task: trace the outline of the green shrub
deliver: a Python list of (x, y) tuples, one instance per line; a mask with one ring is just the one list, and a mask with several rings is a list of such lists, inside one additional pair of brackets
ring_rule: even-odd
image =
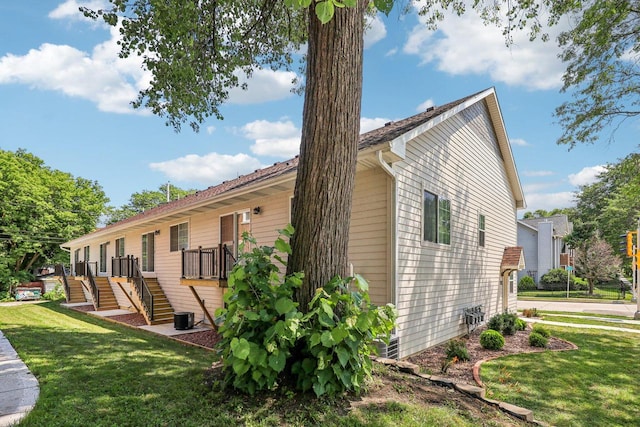
[(44, 293), (42, 297), (45, 299), (52, 301), (63, 299), (66, 297), (64, 291), (63, 287), (59, 284), (57, 284), (53, 290)]
[(504, 335), (514, 335), (517, 330), (516, 322), (518, 319), (517, 313), (511, 313), (506, 311), (503, 313), (492, 316), (488, 322), (487, 327), (489, 329), (497, 331)]
[(516, 328), (518, 331), (522, 331), (526, 330), (527, 324), (527, 322), (523, 320), (518, 318), (516, 321)]
[(550, 337), (551, 334), (550, 333), (548, 329), (544, 326), (540, 324), (535, 324), (533, 327), (532, 331), (537, 333), (541, 335), (546, 338)]
[(534, 330), (530, 333), (529, 338), (529, 342), (530, 346), (544, 348), (546, 347), (548, 342), (548, 338)]
[(445, 352), (447, 360), (452, 360), (455, 358), (460, 361), (466, 361), (470, 360), (470, 356), (465, 342), (461, 340), (454, 339), (447, 342)]
[(487, 328), (491, 330), (495, 330), (496, 331), (501, 332), (504, 326), (504, 320), (502, 314), (496, 314), (490, 318), (487, 324)]
[[(309, 312), (303, 315), (298, 309), (298, 303), (293, 300), (294, 291), (302, 284), (303, 273), (283, 277), (273, 260), (286, 264), (277, 252), (291, 254), (290, 245), (279, 236), (274, 247), (255, 247), (256, 240), (245, 234), (240, 257), (229, 278), (229, 289), (224, 298), (226, 307), (216, 311), (221, 339), (216, 346), (225, 374), (224, 384), (250, 394), (260, 390), (274, 389), (287, 378), (291, 378), (298, 388), (305, 390), (313, 389), (316, 395), (334, 395), (347, 391), (359, 392), (372, 372), (371, 354), (377, 351), (376, 341), (388, 343), (397, 315), (393, 305), (378, 307), (370, 303), (367, 282), (359, 276), (352, 278), (334, 278), (323, 288), (318, 289), (309, 306)], [(290, 238), (294, 230), (289, 225), (281, 234)], [(255, 246), (250, 252), (243, 249), (248, 243)]]
[[(278, 267), (272, 262), (273, 258), (283, 262), (276, 252), (276, 247), (284, 252), (290, 253), (289, 245), (280, 237), (276, 240), (275, 247), (255, 247), (250, 251), (244, 251), (245, 244), (256, 244), (255, 239), (244, 234), (241, 255), (228, 280), (229, 291), (223, 296), (226, 308), (218, 309), (216, 313), (221, 339), (216, 346), (218, 354), (221, 358), (225, 375), (224, 384), (250, 394), (258, 390), (272, 389), (277, 386), (292, 350), (303, 333), (301, 326), (302, 314), (297, 308), (298, 304), (293, 301), (294, 289), (301, 285), (303, 274), (297, 273), (281, 278)], [(283, 232), (290, 234), (291, 229)]]
[(480, 335), (479, 340), (481, 345), (484, 349), (495, 350), (499, 350), (504, 346), (505, 342), (504, 338), (501, 333), (495, 330), (490, 329), (483, 331)]
[(344, 278), (335, 277), (323, 288), (317, 290), (315, 296), (309, 304), (310, 310), (303, 318), (304, 332), (301, 337), (301, 358), (292, 364), (292, 371), (298, 388), (304, 391), (312, 389), (317, 397), (326, 394), (330, 396), (349, 391), (359, 392), (365, 384), (365, 380), (371, 377), (372, 363), (370, 355), (377, 353), (376, 341), (388, 343), (397, 315), (394, 307), (390, 305), (378, 307), (370, 303), (367, 283), (361, 276)]
[[(540, 283), (544, 289), (549, 290), (566, 290), (567, 287), (568, 273), (567, 271), (561, 268), (557, 268), (548, 271), (547, 273), (540, 278)], [(575, 286), (574, 280), (575, 280), (573, 275), (569, 279), (569, 287), (573, 290)]]
[(524, 276), (519, 280), (518, 285), (518, 291), (529, 291), (536, 290), (536, 286), (535, 282), (533, 278), (529, 276)]

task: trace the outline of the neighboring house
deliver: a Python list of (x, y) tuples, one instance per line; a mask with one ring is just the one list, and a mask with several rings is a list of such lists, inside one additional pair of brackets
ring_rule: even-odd
[(567, 215), (555, 215), (555, 216), (518, 220), (518, 246), (523, 247), (527, 262), (526, 270), (518, 272), (518, 280), (525, 276), (529, 276), (533, 278), (536, 284), (539, 284), (540, 278), (550, 270), (563, 267), (566, 263), (565, 256), (571, 252), (564, 240), (573, 230), (573, 225), (568, 219)]
[[(399, 313), (392, 345), (385, 349), (390, 357), (404, 357), (466, 333), (464, 310), (481, 304), (486, 318), (507, 309), (516, 310), (515, 271), (524, 268), (522, 249), (517, 247), (517, 210), (526, 205), (494, 88), (448, 103), (361, 135), (350, 231), (349, 258), (353, 270), (369, 280), (371, 300), (377, 304), (394, 303)], [(211, 323), (211, 313), (222, 306), (226, 272), (231, 268), (230, 254), (236, 256), (241, 231), (250, 231), (260, 244), (273, 244), (277, 234), (290, 220), (290, 209), (298, 160), (294, 158), (206, 189), (183, 199), (165, 204), (66, 243), (79, 270), (85, 264), (99, 276), (106, 276), (121, 307), (138, 307), (149, 317), (139, 279), (130, 271), (133, 258), (137, 258), (143, 280), (159, 284), (174, 312), (194, 312), (196, 320)]]

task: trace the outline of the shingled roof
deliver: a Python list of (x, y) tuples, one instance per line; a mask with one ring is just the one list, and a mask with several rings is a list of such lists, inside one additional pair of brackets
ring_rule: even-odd
[(524, 269), (525, 265), (523, 247), (518, 246), (516, 247), (505, 247), (503, 254), (501, 265), (501, 273), (508, 271), (518, 271)]
[[(165, 203), (141, 213), (95, 231), (94, 233), (106, 231), (113, 228), (119, 228), (129, 223), (143, 221), (147, 218), (154, 218), (202, 204), (207, 201), (223, 194), (295, 172), (298, 166), (299, 158), (297, 156), (291, 159), (277, 163), (231, 180), (223, 182), (175, 201)], [(430, 107), (425, 111), (404, 119), (387, 123), (382, 127), (360, 135), (359, 150), (371, 148), (394, 140), (421, 125), (449, 111), (486, 91), (482, 91), (437, 107)]]

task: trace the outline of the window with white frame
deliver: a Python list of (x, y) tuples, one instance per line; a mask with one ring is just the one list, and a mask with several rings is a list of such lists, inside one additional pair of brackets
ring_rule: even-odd
[(423, 240), (425, 241), (449, 245), (451, 240), (451, 214), (450, 201), (435, 194), (425, 190), (423, 197)]
[(188, 249), (188, 224), (187, 222), (176, 225), (170, 227), (170, 251), (172, 252), (179, 251), (183, 249)]
[(481, 247), (485, 247), (486, 231), (486, 220), (485, 215), (479, 213), (478, 218), (478, 246)]

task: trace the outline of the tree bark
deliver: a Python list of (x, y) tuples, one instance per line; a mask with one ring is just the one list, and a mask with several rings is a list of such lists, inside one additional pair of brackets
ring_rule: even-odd
[(359, 0), (357, 6), (337, 9), (332, 20), (322, 25), (310, 7), (306, 81), (300, 156), (294, 194), (292, 222), (295, 232), (291, 243), (293, 252), (289, 259), (287, 272), (303, 271), (305, 275), (303, 286), (295, 293), (301, 311), (306, 312), (316, 289), (323, 286), (336, 275), (344, 276), (347, 271), (349, 230), (359, 139), (362, 87), (364, 13), (367, 1)]

